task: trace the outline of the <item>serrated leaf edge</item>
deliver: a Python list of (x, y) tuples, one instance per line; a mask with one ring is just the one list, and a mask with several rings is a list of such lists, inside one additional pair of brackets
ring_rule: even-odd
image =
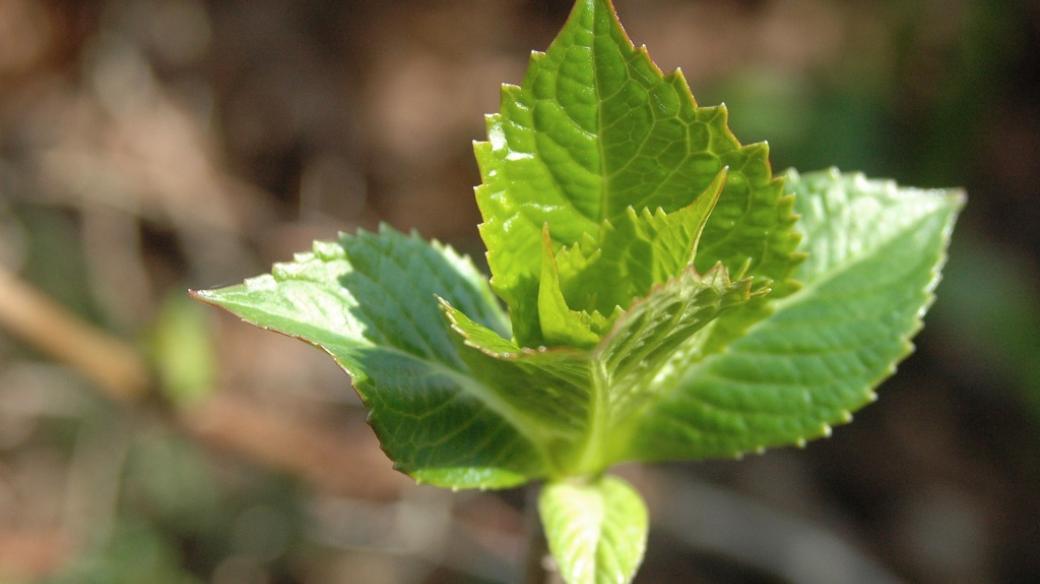
[[(362, 386), (367, 383), (367, 375), (347, 366), (330, 350), (320, 344), (302, 336), (287, 333), (235, 314), (241, 321), (263, 330), (301, 341), (327, 354), (351, 378), (351, 387), (361, 401), (366, 413), (365, 420), (376, 436), (380, 449), (392, 463), (393, 469), (411, 478), (418, 484), (428, 483), (455, 490), (460, 487), (456, 484), (433, 483), (418, 476), (423, 470), (409, 468), (397, 461), (387, 448), (387, 436), (372, 422), (377, 413)], [(500, 417), (504, 423), (514, 428), (517, 433), (528, 441), (535, 452), (539, 454), (546, 469), (552, 469), (551, 459), (545, 451), (544, 440), (536, 433), (530, 431), (539, 424), (529, 422), (526, 415), (520, 415), (526, 420), (520, 421), (490, 405), (482, 397), (474, 397), (485, 407)], [(342, 231), (338, 232), (338, 239), (380, 235), (386, 233), (393, 233), (452, 253), (480, 276), (484, 277), (467, 254), (460, 254), (450, 245), (435, 239), (426, 241), (413, 229), (406, 235), (384, 222), (380, 222), (377, 233), (360, 227), (353, 235)], [(405, 358), (423, 362), (466, 387), (483, 384), (478, 380), (470, 378), (439, 363), (408, 354)], [(334, 258), (322, 257), (317, 248), (333, 242), (315, 241), (310, 252), (295, 253), (293, 262), (277, 262), (275, 266), (304, 260), (304, 256), (311, 256), (325, 262), (339, 259), (350, 260), (345, 251)], [(207, 290), (188, 290), (189, 296), (198, 301), (226, 310), (229, 303), (222, 303), (214, 298), (214, 293), (223, 288)], [(506, 484), (488, 482), (475, 484), (473, 488), (483, 490), (489, 488), (509, 488), (530, 482), (531, 477), (520, 477), (514, 483)], [(502, 409), (515, 410), (508, 404), (503, 404)], [(394, 348), (385, 348), (389, 351), (400, 352)], [(434, 295), (434, 301), (441, 297)]]
[[(850, 407), (839, 411), (833, 418), (822, 423), (815, 432), (807, 433), (793, 440), (777, 444), (765, 444), (736, 452), (731, 457), (740, 461), (748, 454), (764, 455), (769, 450), (793, 446), (804, 449), (810, 441), (832, 437), (834, 428), (851, 423), (854, 419), (853, 411), (879, 400), (877, 388), (896, 373), (900, 364), (916, 351), (916, 347), (912, 340), (924, 327), (924, 317), (935, 301), (935, 291), (942, 279), (942, 270), (946, 265), (957, 216), (966, 204), (966, 196), (963, 190), (944, 191), (940, 189), (914, 189), (920, 192), (947, 199), (953, 206), (951, 219), (945, 223), (941, 235), (943, 242), (936, 262), (929, 271), (929, 281), (921, 291), (925, 297), (922, 307), (918, 310), (907, 333), (900, 336), (901, 351), (889, 366), (874, 379), (868, 382), (861, 394), (861, 400)], [(886, 192), (898, 194), (900, 187), (897, 181), (890, 179), (871, 179), (861, 172), (843, 173), (835, 166), (820, 172), (833, 179), (845, 178), (860, 181), (872, 182), (883, 186)], [(798, 291), (776, 301), (771, 308), (772, 313), (779, 310), (784, 306), (798, 301), (799, 296), (820, 283), (816, 282), (810, 286), (799, 285)], [(769, 317), (755, 323), (744, 332), (745, 337), (769, 320)], [(795, 169), (789, 169), (785, 174), (801, 176)], [(717, 354), (724, 354), (730, 351), (728, 345)], [(839, 273), (848, 268), (849, 264), (834, 272)], [(829, 274), (822, 281), (829, 279), (834, 276)], [(911, 230), (912, 225), (899, 233)]]

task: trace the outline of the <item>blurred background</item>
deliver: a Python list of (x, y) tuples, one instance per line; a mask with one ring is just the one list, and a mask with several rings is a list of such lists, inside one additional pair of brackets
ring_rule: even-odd
[[(472, 188), (479, 180), (469, 142), (482, 136), (484, 113), (496, 110), (499, 82), (521, 80), (529, 50), (546, 47), (570, 9), (565, 0), (0, 0), (0, 583), (501, 583), (522, 581), (528, 525), (524, 492), (451, 494), (417, 486), (389, 469), (345, 376), (322, 354), (287, 338), (263, 333), (186, 299), (184, 290), (233, 283), (336, 233), (383, 222), (444, 240), (481, 258)], [(916, 352), (882, 388), (881, 399), (828, 440), (744, 460), (623, 469), (646, 495), (655, 517), (641, 582), (768, 583), (901, 582), (1036, 582), (1040, 577), (1040, 284), (1036, 263), (1040, 240), (1040, 4), (1024, 0), (827, 1), (823, 0), (616, 0), (630, 33), (666, 69), (682, 66), (701, 104), (728, 103), (734, 129), (745, 143), (769, 138), (775, 167), (808, 170), (834, 165), (919, 186), (965, 186), (970, 194), (943, 285)]]

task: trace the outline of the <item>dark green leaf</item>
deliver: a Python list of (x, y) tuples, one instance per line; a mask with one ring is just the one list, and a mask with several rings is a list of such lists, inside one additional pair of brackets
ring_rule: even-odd
[(306, 340), (324, 349), (350, 374), (370, 413), (370, 421), (397, 467), (422, 481), (450, 487), (506, 487), (546, 473), (546, 458), (538, 445), (545, 442), (537, 433), (543, 425), (525, 404), (535, 398), (476, 381), (459, 353), (435, 301), (435, 294), (462, 308), (492, 330), (505, 331), (506, 325), (485, 281), (468, 260), (439, 244), (430, 245), (415, 236), (407, 237), (385, 226), (378, 234), (361, 233), (356, 236), (343, 236), (338, 243), (317, 243), (312, 253), (300, 254), (290, 263), (276, 265), (271, 275), (260, 276), (241, 285), (197, 294), (201, 299), (226, 308), (252, 324)]

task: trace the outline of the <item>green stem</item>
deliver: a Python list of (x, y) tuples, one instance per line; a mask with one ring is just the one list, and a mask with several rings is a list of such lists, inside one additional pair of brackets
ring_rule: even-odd
[(580, 474), (584, 475), (602, 472), (602, 453), (605, 431), (609, 422), (609, 415), (607, 398), (608, 376), (604, 363), (597, 359), (592, 366), (593, 368), (591, 393), (589, 407), (589, 415), (587, 439), (578, 460), (577, 469)]

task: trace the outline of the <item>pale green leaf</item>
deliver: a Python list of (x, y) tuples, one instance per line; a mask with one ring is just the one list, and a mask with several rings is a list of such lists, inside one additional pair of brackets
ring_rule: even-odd
[[(477, 189), (477, 200), (484, 218), (481, 233), (487, 246), (494, 290), (508, 303), (515, 338), (524, 346), (546, 345), (537, 311), (543, 225), (548, 223), (553, 241), (560, 246), (600, 242), (603, 230), (624, 220), (629, 210), (671, 213), (692, 204), (728, 166), (730, 172), (716, 208), (705, 229), (696, 264), (704, 272), (720, 261), (733, 272), (749, 267), (748, 275), (777, 281), (782, 293), (797, 258), (792, 254), (797, 243), (790, 198), (784, 196), (782, 180), (772, 177), (765, 144), (742, 146), (728, 129), (726, 108), (697, 106), (680, 71), (664, 76), (642, 48), (635, 47), (625, 33), (609, 0), (578, 0), (564, 28), (546, 53), (535, 53), (522, 85), (503, 87), (500, 113), (488, 117), (488, 141), (475, 145), (484, 183)], [(575, 307), (598, 306), (605, 315), (613, 309), (609, 301), (590, 302), (583, 298), (569, 298)], [(627, 287), (627, 275), (616, 275), (610, 283)], [(629, 298), (647, 293), (645, 288)]]
[(590, 482), (557, 482), (546, 485), (539, 498), (539, 510), (549, 546), (561, 574), (568, 584), (623, 584), (631, 581), (643, 559), (648, 531), (648, 515), (645, 505), (637, 492), (625, 482), (615, 477), (606, 476)]
[(771, 446), (801, 443), (809, 439), (829, 435), (832, 425), (850, 421), (852, 412), (875, 399), (874, 389), (912, 349), (910, 338), (921, 328), (921, 319), (932, 298), (956, 216), (964, 201), (961, 192), (902, 188), (889, 181), (870, 180), (859, 174), (843, 175), (834, 170), (801, 176), (791, 171), (787, 181), (796, 194), (808, 259), (797, 273), (805, 287), (775, 304), (773, 313), (728, 346), (699, 360), (698, 354), (679, 350), (665, 368), (663, 383), (667, 388), (634, 425), (625, 458), (645, 460), (726, 457)]

